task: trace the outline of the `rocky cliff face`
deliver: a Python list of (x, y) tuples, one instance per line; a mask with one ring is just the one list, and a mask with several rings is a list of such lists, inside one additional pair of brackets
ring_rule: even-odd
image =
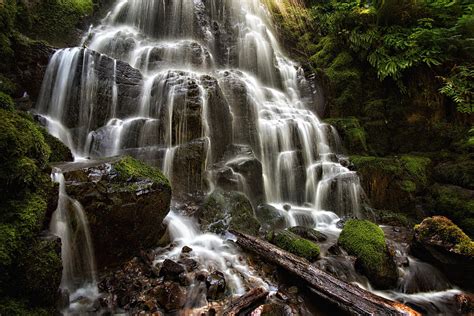
[(87, 216), (94, 247), (98, 269), (102, 270), (108, 267), (117, 265), (139, 254), (141, 250), (156, 247), (164, 232), (163, 220), (168, 213), (171, 199), (171, 188), (167, 179), (159, 172), (131, 158), (115, 158), (111, 159), (93, 162), (58, 165), (65, 177), (67, 194), (81, 203)]

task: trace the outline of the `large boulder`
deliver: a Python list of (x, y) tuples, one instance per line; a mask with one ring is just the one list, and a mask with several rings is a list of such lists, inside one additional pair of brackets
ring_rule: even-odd
[(356, 269), (368, 278), (372, 285), (377, 288), (384, 289), (393, 287), (397, 284), (398, 276), (398, 271), (397, 266), (387, 246), (383, 230), (375, 224), (365, 220), (349, 220), (345, 225), (338, 240), (338, 244), (350, 254), (357, 258), (355, 264)]
[(202, 206), (198, 212), (198, 216), (203, 230), (218, 233), (224, 233), (227, 229), (233, 229), (245, 233), (257, 236), (260, 226), (256, 218), (255, 219), (252, 205), (245, 195), (239, 192), (232, 191), (230, 192), (225, 192), (220, 190), (216, 190), (206, 198)]
[(83, 207), (86, 213), (95, 250), (96, 258), (99, 269), (118, 264), (131, 257), (138, 254), (140, 250), (150, 248), (157, 245), (164, 232), (162, 222), (168, 213), (171, 199), (171, 188), (168, 180), (157, 170), (129, 157), (82, 163), (63, 164), (56, 167), (63, 171), (66, 182), (66, 191), (69, 196), (79, 201)]
[(446, 217), (438, 216), (423, 219), (423, 222), (415, 227), (415, 237), (412, 244), (411, 249), (414, 255), (426, 261), (430, 262), (445, 272), (451, 281), (469, 289), (474, 289), (474, 243), (462, 230)]
[(281, 230), (286, 228), (287, 221), (285, 216), (284, 211), (278, 209), (271, 205), (267, 204), (261, 204), (256, 208), (255, 212), (256, 216), (262, 227), (264, 231), (277, 230)]

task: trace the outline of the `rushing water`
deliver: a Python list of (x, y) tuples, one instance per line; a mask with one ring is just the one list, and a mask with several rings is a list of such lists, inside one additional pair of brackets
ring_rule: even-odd
[[(269, 203), (284, 214), (288, 226), (302, 225), (324, 231), (335, 241), (340, 231), (336, 226), (340, 216), (360, 216), (363, 194), (356, 173), (342, 165), (340, 142), (334, 128), (321, 121), (316, 114), (319, 97), (299, 65), (286, 57), (275, 36), (270, 16), (262, 2), (255, 0), (119, 0), (98, 26), (92, 27), (84, 37), (81, 47), (58, 50), (50, 60), (36, 109), (49, 131), (71, 148), (76, 158), (101, 157), (129, 154), (161, 168), (173, 185), (174, 199), (179, 200), (197, 193), (205, 194), (220, 186), (245, 193), (254, 204)], [(65, 265), (62, 288), (72, 294), (90, 288), (93, 297), (96, 292), (92, 253), (86, 219), (79, 205), (66, 196), (62, 177), (57, 173), (57, 180), (61, 183), (60, 206), (53, 219), (52, 228), (63, 240), (63, 258)], [(219, 236), (200, 232), (193, 220), (173, 210), (165, 220), (172, 239), (176, 245), (193, 247), (196, 260), (206, 267), (224, 272), (234, 294), (242, 294), (246, 287), (262, 283), (240, 259), (237, 251)], [(410, 286), (410, 280), (418, 284), (420, 276), (430, 269), (411, 259), (399, 291), (382, 294), (400, 300), (444, 297), (442, 293), (452, 294), (446, 284), (428, 284), (423, 289)], [(64, 207), (67, 202), (73, 207), (84, 237), (83, 242), (84, 256), (69, 251), (70, 236), (74, 231)], [(330, 263), (348, 271), (346, 278), (351, 282), (365, 282), (344, 267), (344, 261)], [(158, 256), (157, 261), (178, 257), (181, 247), (176, 248)], [(199, 296), (189, 299), (199, 305)], [(429, 291), (439, 291), (430, 297)]]

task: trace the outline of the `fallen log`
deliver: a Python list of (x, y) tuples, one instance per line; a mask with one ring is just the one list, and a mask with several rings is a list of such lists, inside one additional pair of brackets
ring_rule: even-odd
[(357, 286), (344, 282), (321, 270), (313, 266), (307, 261), (283, 250), (261, 239), (234, 231), (230, 232), (235, 235), (237, 244), (244, 249), (255, 253), (266, 260), (281, 267), (305, 281), (310, 287), (313, 293), (326, 300), (336, 305), (341, 309), (354, 315), (405, 315), (415, 316), (422, 315), (405, 305), (376, 295)]
[(263, 300), (268, 296), (269, 292), (265, 288), (261, 287), (257, 287), (248, 292), (234, 301), (224, 310), (223, 315), (226, 316), (234, 316), (238, 315), (246, 309), (250, 307), (256, 303)]

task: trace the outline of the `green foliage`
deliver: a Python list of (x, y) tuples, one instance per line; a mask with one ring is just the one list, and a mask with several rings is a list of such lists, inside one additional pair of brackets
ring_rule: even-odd
[(0, 300), (0, 315), (17, 316), (25, 315), (34, 316), (47, 316), (52, 315), (53, 311), (45, 309), (37, 308), (33, 309), (29, 306), (28, 302), (15, 299), (4, 297)]
[(444, 183), (456, 185), (470, 189), (474, 189), (474, 161), (469, 157), (465, 157), (465, 160), (461, 159), (460, 161), (444, 163), (437, 166), (434, 171), (435, 176), (437, 181)]
[(131, 157), (125, 157), (115, 164), (114, 163), (114, 167), (118, 174), (119, 179), (122, 181), (126, 181), (131, 178), (138, 179), (149, 179), (159, 184), (163, 184), (167, 186), (170, 186), (169, 180), (161, 173), (161, 171), (135, 159)]
[(277, 246), (291, 253), (304, 258), (311, 262), (316, 260), (320, 254), (320, 250), (318, 245), (291, 232), (286, 230), (275, 232), (269, 233), (267, 237), (268, 240)]
[(453, 99), (457, 106), (458, 111), (462, 113), (474, 113), (474, 66), (470, 65), (471, 66), (463, 66), (455, 67), (451, 72), (449, 77), (445, 78), (443, 77), (444, 86), (440, 90), (440, 92)]
[(48, 133), (47, 129), (41, 128), (42, 133), (45, 141), (51, 150), (51, 154), (49, 158), (49, 163), (58, 162), (73, 161), (74, 159), (70, 149), (65, 145), (57, 138)]
[(468, 256), (474, 257), (474, 242), (457, 226), (453, 222), (447, 218), (442, 216), (434, 216), (423, 220), (421, 224), (415, 226), (415, 232), (418, 238), (422, 240), (431, 243), (447, 245), (456, 252)]
[(12, 98), (8, 95), (2, 92), (0, 92), (0, 109), (9, 110), (14, 110), (14, 102)]

